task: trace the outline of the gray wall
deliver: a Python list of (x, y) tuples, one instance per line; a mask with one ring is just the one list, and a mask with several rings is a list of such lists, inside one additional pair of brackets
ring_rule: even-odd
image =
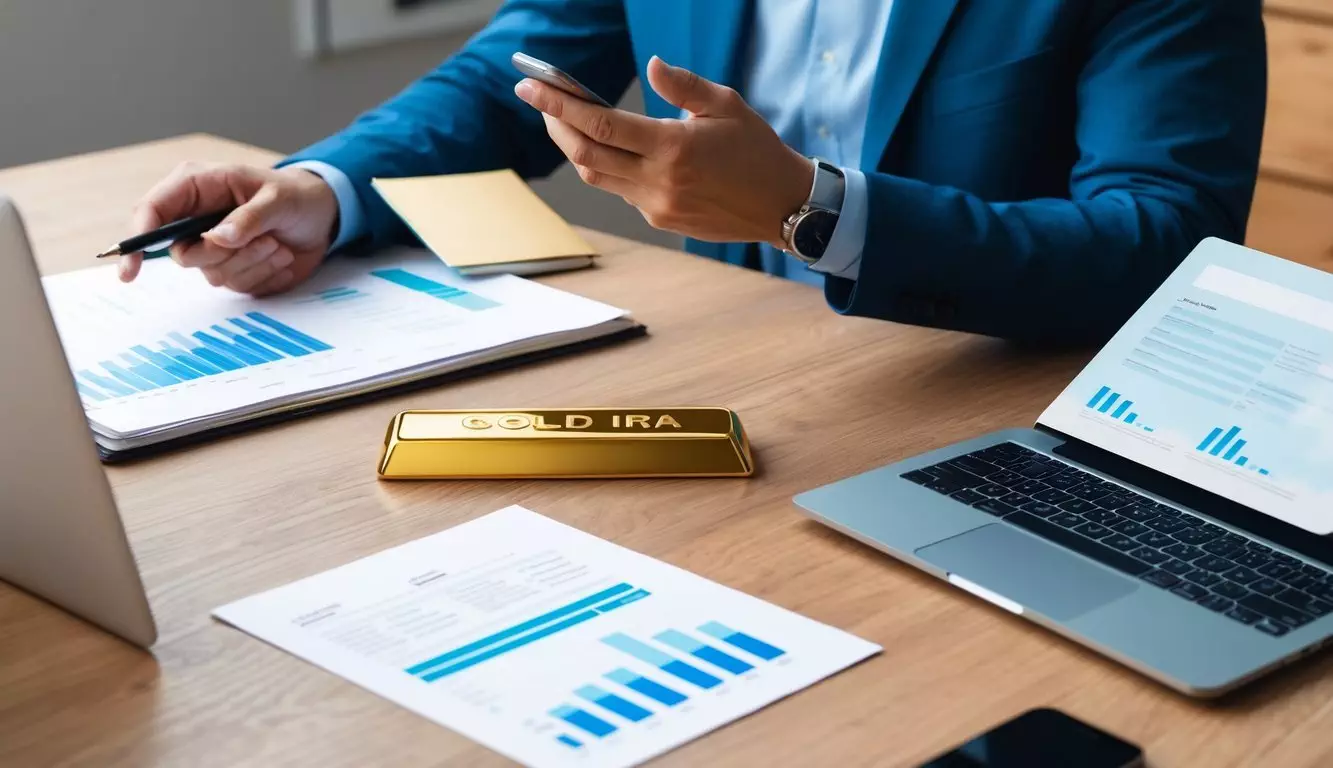
[[(0, 168), (195, 131), (209, 132), (286, 153), (343, 126), (359, 112), (374, 105), (438, 63), (464, 42), (463, 36), (412, 41), (337, 55), (321, 61), (304, 60), (295, 52), (291, 0), (0, 0)], [(619, 199), (585, 187), (567, 168), (537, 188), (561, 213), (574, 222), (635, 238), (674, 245), (678, 238), (653, 231)]]

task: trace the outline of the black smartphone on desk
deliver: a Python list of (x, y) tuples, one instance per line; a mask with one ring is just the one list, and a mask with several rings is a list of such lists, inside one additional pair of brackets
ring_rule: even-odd
[(525, 76), (542, 82), (591, 103), (610, 108), (610, 104), (570, 75), (551, 64), (521, 52), (515, 52), (510, 59), (514, 67)]
[(1136, 746), (1054, 709), (1038, 708), (1024, 713), (972, 739), (959, 747), (923, 764), (920, 768), (1140, 768), (1144, 765), (1142, 751)]

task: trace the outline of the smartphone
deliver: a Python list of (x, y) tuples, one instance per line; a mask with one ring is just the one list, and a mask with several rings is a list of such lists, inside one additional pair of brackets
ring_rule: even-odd
[(547, 84), (586, 101), (609, 108), (610, 104), (570, 75), (546, 62), (521, 52), (515, 52), (511, 58), (513, 66), (525, 76)]
[(1140, 768), (1144, 765), (1142, 751), (1136, 746), (1054, 709), (1038, 708), (1024, 713), (976, 737), (955, 749), (923, 764), (921, 768), (1076, 768)]

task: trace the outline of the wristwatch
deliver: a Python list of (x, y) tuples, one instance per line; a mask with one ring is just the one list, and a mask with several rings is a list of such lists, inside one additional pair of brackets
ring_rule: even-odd
[(836, 228), (845, 195), (845, 177), (840, 169), (818, 158), (811, 158), (815, 170), (811, 193), (806, 203), (784, 221), (782, 230), (784, 250), (809, 265), (817, 263), (823, 256)]

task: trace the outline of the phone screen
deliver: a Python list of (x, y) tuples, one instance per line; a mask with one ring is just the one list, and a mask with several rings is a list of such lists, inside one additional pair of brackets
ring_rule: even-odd
[(1133, 745), (1053, 709), (1033, 709), (924, 764), (921, 768), (1070, 768), (1135, 768), (1141, 765), (1142, 750)]

